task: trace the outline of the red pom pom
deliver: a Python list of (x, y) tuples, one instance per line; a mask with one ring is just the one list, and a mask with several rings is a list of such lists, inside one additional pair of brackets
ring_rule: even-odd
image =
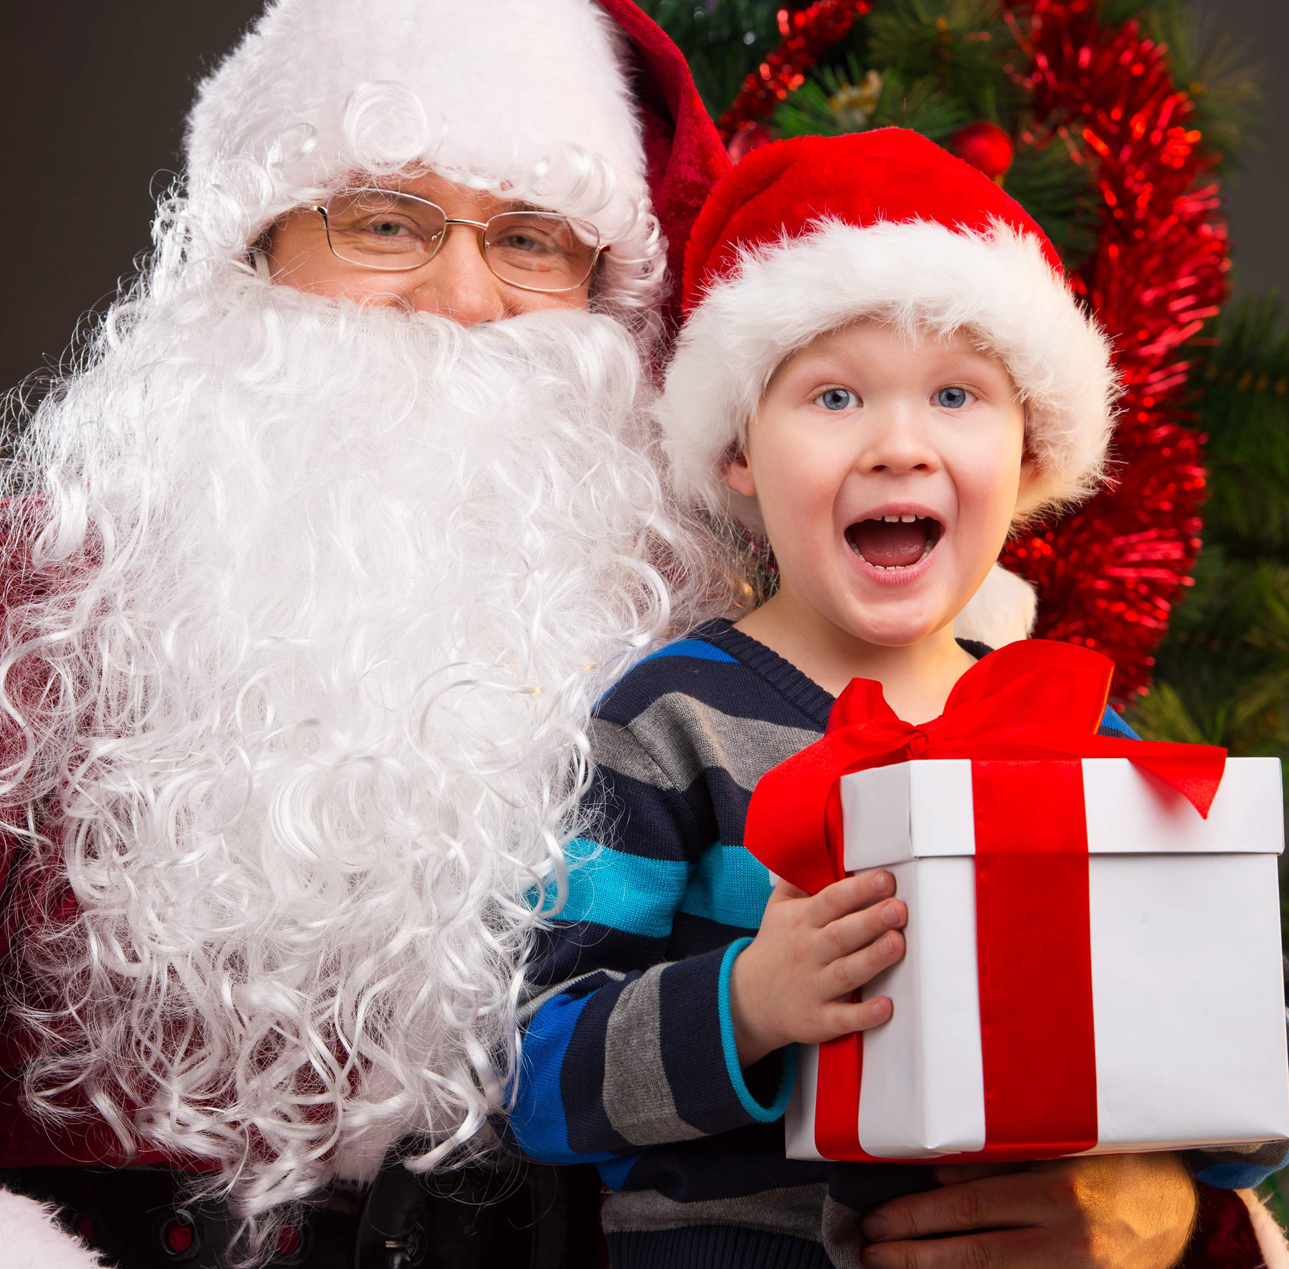
[(966, 125), (955, 133), (948, 146), (951, 152), (978, 169), (993, 180), (1000, 181), (1012, 164), (1014, 153), (1014, 144), (1009, 134), (996, 124), (986, 121), (977, 121)]

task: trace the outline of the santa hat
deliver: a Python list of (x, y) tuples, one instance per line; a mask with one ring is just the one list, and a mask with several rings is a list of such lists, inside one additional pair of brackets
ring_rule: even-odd
[(626, 308), (649, 309), (668, 299), (664, 274), (669, 241), (679, 253), (704, 194), (729, 164), (677, 48), (630, 0), (283, 0), (273, 0), (241, 43), (200, 87), (185, 136), (192, 223), (218, 251), (242, 252), (273, 220), (294, 206), (320, 198), (361, 173), (379, 176), (416, 165), (429, 166), (450, 178), (591, 221), (612, 249), (605, 257), (604, 290)]
[(723, 465), (740, 447), (768, 380), (778, 365), (817, 336), (865, 316), (933, 334), (964, 330), (1006, 365), (1025, 402), (1027, 448), (1041, 470), (1020, 512), (1076, 501), (1097, 485), (1110, 435), (1116, 386), (1108, 342), (1069, 291), (1057, 253), (1036, 222), (992, 180), (914, 131), (888, 128), (839, 137), (805, 137), (778, 142), (751, 152), (718, 185), (698, 218), (686, 253), (684, 279), (685, 324), (658, 409), (679, 493), (716, 511), (731, 511), (756, 526), (756, 515), (723, 482)]

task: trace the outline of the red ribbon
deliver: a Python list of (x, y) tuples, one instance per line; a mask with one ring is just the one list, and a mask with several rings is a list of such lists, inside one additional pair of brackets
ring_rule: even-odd
[[(1125, 757), (1183, 794), (1206, 817), (1222, 777), (1226, 751), (1217, 747), (1154, 743), (1096, 735), (1107, 703), (1114, 662), (1084, 647), (1031, 639), (1007, 646), (981, 660), (959, 679), (939, 717), (917, 728), (899, 719), (886, 703), (878, 682), (855, 679), (835, 702), (824, 737), (765, 774), (751, 797), (743, 844), (771, 871), (812, 894), (844, 876), (839, 781), (847, 773), (917, 759), (971, 758), (973, 778), (978, 962), (986, 1113), (986, 1149), (953, 1160), (1056, 1157), (1089, 1148), (1097, 1141), (1095, 1056), (1090, 959), (1087, 848), (1081, 758)], [(863, 1036), (854, 1033), (820, 1045), (815, 1134), (819, 1151), (829, 1158), (869, 1160), (858, 1141), (858, 1108)]]

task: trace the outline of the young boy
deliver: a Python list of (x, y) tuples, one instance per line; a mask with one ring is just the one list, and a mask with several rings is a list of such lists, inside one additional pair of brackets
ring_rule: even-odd
[[(811, 897), (770, 876), (741, 846), (749, 795), (763, 773), (822, 735), (834, 697), (855, 677), (877, 680), (897, 715), (916, 724), (939, 715), (955, 682), (988, 648), (953, 638), (953, 622), (984, 581), (1017, 519), (1082, 496), (1099, 480), (1115, 391), (1107, 342), (1074, 303), (1043, 232), (997, 185), (915, 133), (892, 129), (860, 135), (779, 143), (755, 152), (719, 185), (696, 225), (686, 258), (687, 323), (659, 408), (677, 490), (719, 522), (733, 516), (773, 549), (779, 583), (772, 597), (734, 624), (718, 618), (635, 666), (599, 704), (595, 726), (597, 842), (575, 842), (568, 901), (535, 971), (513, 1130), (524, 1151), (552, 1162), (596, 1161), (611, 1191), (602, 1213), (614, 1266), (772, 1266), (799, 1269), (860, 1264), (862, 1216), (887, 1200), (967, 1175), (913, 1165), (834, 1165), (786, 1160), (781, 1119), (793, 1084), (794, 1046), (880, 1025), (892, 1010), (884, 996), (855, 1002), (855, 992), (903, 955), (906, 912), (886, 871), (853, 876)], [(1116, 1183), (1121, 1203), (1142, 1195), (1138, 1220), (1119, 1220), (1097, 1263), (1168, 1267), (1183, 1253), (1195, 1209), (1194, 1187), (1177, 1155), (1137, 1156)], [(1019, 1230), (988, 1235), (989, 1264), (1054, 1264)], [(908, 1265), (897, 1247), (865, 1249), (864, 1265)], [(1039, 1197), (1037, 1214), (994, 1224), (1039, 1226), (1060, 1201)], [(1132, 734), (1109, 712), (1102, 731)], [(863, 1233), (884, 1236), (870, 1216)]]

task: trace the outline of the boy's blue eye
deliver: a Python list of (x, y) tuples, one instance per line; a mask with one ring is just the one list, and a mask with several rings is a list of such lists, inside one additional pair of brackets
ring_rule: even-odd
[(859, 398), (852, 390), (840, 388), (830, 388), (821, 393), (814, 400), (824, 408), (831, 411), (840, 411), (851, 408), (859, 404)]
[(967, 403), (970, 395), (966, 390), (960, 387), (946, 387), (939, 390), (936, 395), (937, 404), (944, 408), (951, 409), (960, 409)]

